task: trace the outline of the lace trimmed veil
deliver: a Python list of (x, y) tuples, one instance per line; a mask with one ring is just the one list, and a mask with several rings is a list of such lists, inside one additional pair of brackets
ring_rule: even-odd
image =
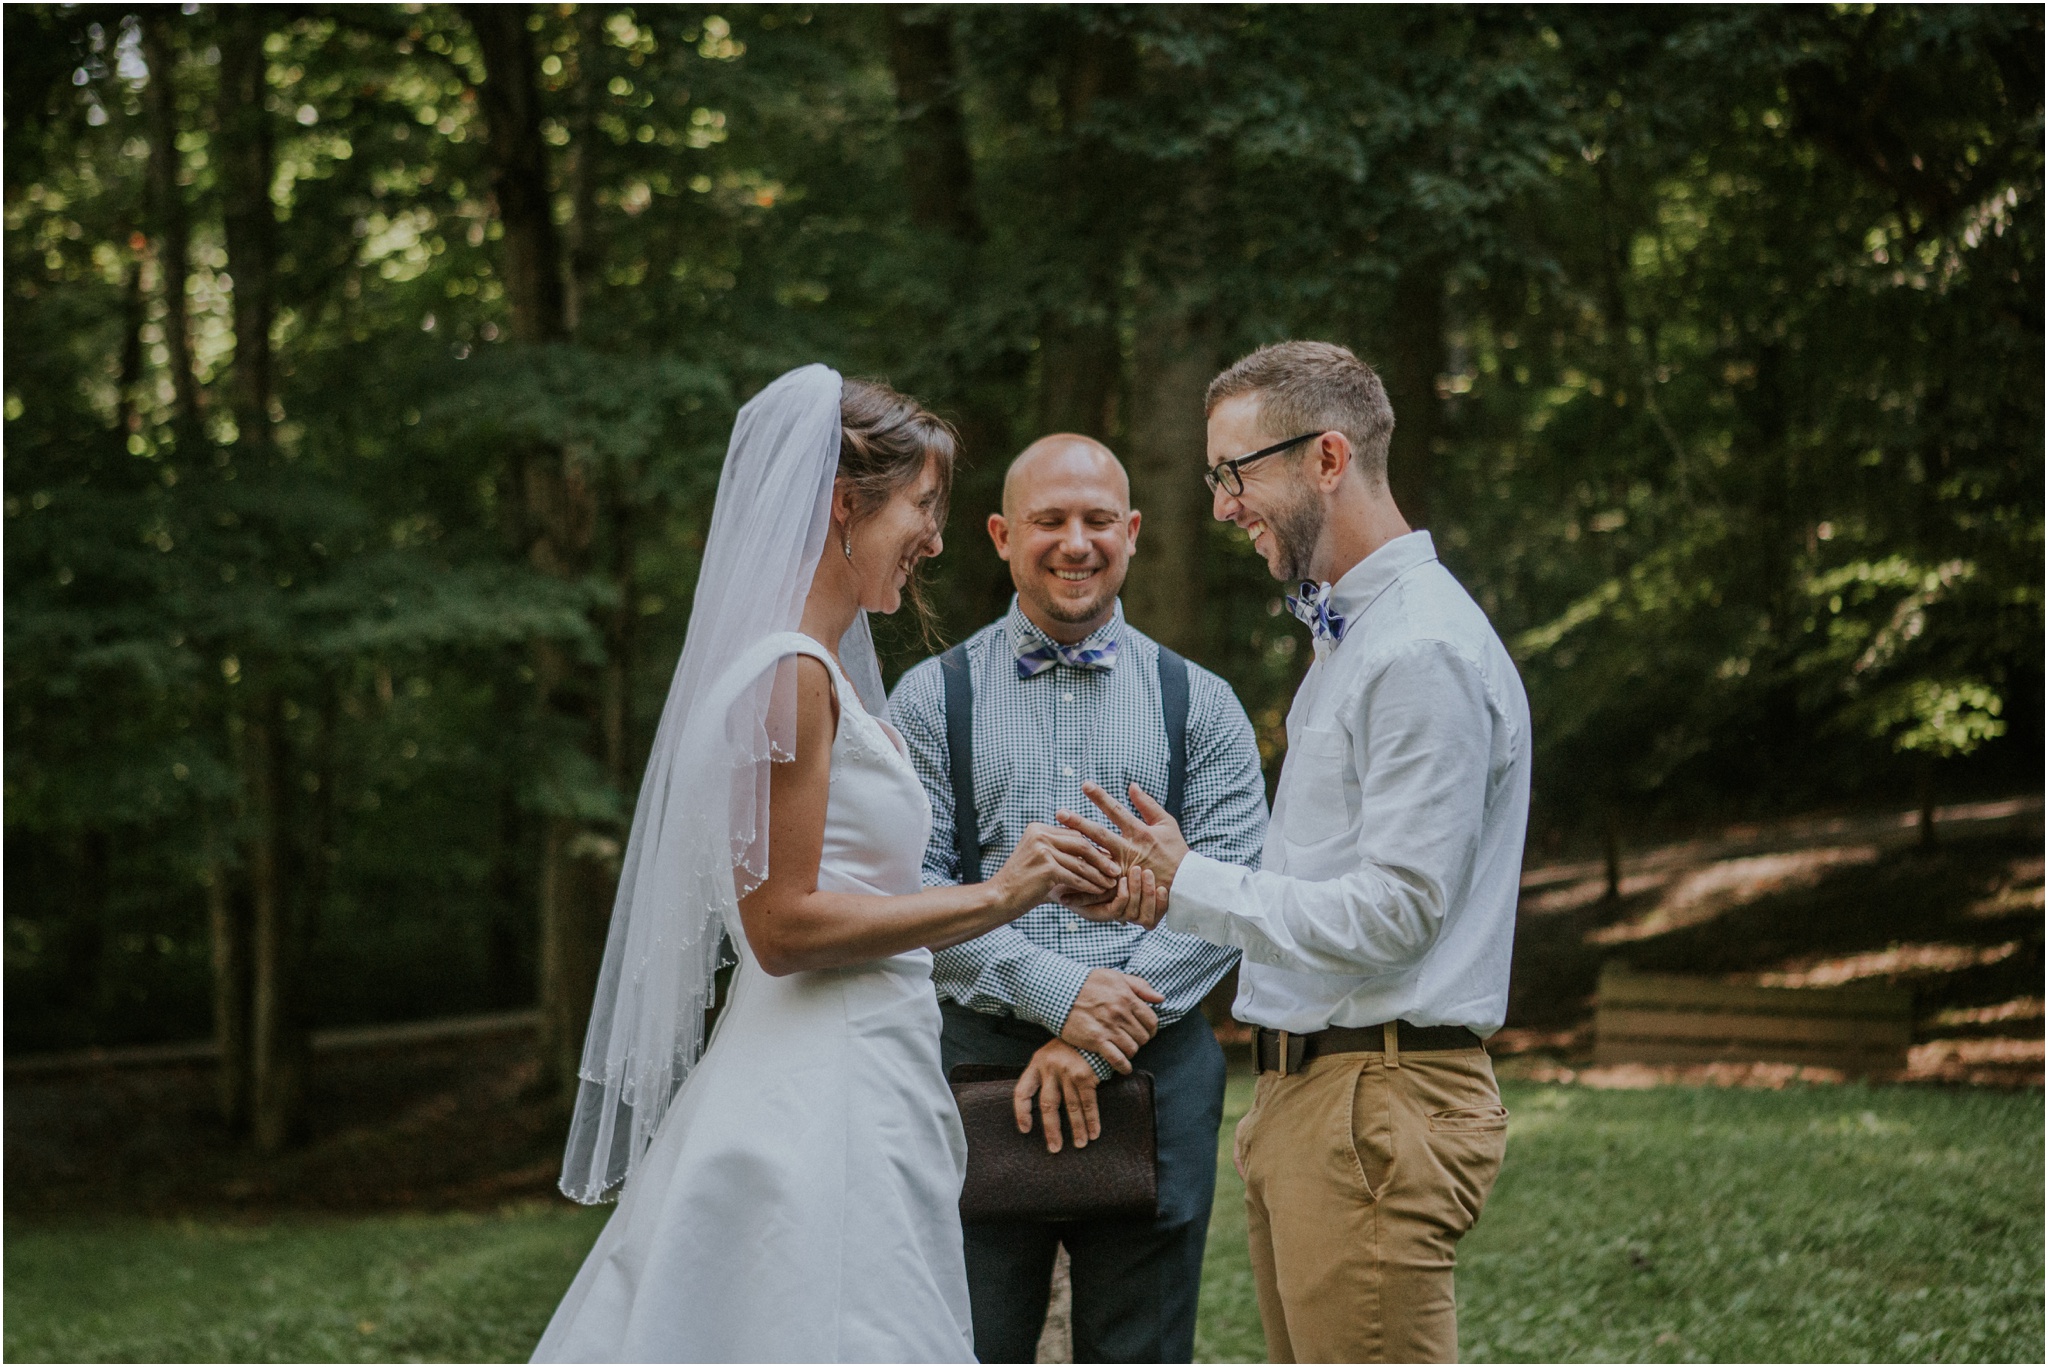
[[(761, 882), (768, 870), (770, 765), (795, 753), (794, 661), (768, 644), (767, 637), (796, 630), (827, 535), (841, 440), (841, 376), (816, 363), (777, 378), (739, 411), (723, 466), (685, 642), (656, 733), (632, 822), (580, 1069), (580, 1083), (559, 1185), (566, 1195), (586, 1204), (606, 1199), (631, 1172), (704, 1044), (704, 1025), (724, 935), (740, 936), (737, 901)], [(871, 713), (884, 707), (880, 673), (864, 612), (838, 645), (842, 667)]]

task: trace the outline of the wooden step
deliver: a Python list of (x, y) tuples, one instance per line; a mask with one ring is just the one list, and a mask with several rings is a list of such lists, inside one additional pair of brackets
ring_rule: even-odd
[(1602, 973), (1596, 998), (1595, 1064), (1631, 1063), (1789, 1062), (1862, 1074), (1905, 1068), (1912, 1039), (1913, 1003), (1910, 990), (1883, 986), (1827, 988), (1770, 988), (1681, 975), (1639, 974), (1612, 964)]

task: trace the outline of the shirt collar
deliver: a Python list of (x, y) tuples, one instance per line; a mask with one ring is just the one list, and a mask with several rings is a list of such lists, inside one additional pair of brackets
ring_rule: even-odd
[[(1013, 655), (1052, 642), (1022, 611), (1018, 598), (1013, 594), (1006, 621)], [(1122, 639), (1126, 633), (1120, 598), (1114, 603), (1111, 619), (1081, 641), (1072, 645), (1077, 649), (1094, 649)]]
[(1389, 541), (1350, 569), (1332, 587), (1331, 606), (1342, 614), (1351, 629), (1355, 629), (1377, 598), (1401, 576), (1412, 569), (1437, 559), (1431, 535), (1419, 529)]

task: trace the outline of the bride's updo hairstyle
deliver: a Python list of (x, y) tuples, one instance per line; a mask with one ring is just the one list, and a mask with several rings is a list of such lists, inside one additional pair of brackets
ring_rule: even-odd
[[(874, 380), (846, 378), (842, 386), (842, 436), (837, 474), (852, 486), (853, 521), (857, 522), (878, 511), (897, 492), (916, 483), (929, 462), (936, 464), (940, 494), (934, 517), (942, 528), (958, 455), (958, 437), (952, 425), (885, 383)], [(906, 593), (921, 626), (929, 632), (932, 613), (914, 574)]]

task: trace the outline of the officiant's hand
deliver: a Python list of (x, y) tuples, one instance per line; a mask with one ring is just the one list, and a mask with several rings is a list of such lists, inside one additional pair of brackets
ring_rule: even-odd
[(1154, 1007), (1164, 1001), (1164, 996), (1142, 978), (1109, 967), (1090, 970), (1057, 1036), (1068, 1045), (1100, 1054), (1119, 1073), (1129, 1073), (1132, 1068), (1131, 1057), (1156, 1034), (1159, 1023)]
[[(1175, 819), (1134, 782), (1128, 790), (1137, 812), (1126, 808), (1095, 783), (1083, 783), (1084, 795), (1113, 822), (1116, 830), (1064, 810), (1056, 814), (1061, 825), (1085, 835), (1125, 865), (1124, 887), (1116, 898), (1092, 904), (1078, 898), (1067, 903), (1076, 913), (1095, 920), (1124, 920), (1152, 928), (1164, 912), (1172, 879), (1190, 850)], [(1152, 876), (1149, 882), (1139, 878), (1135, 887), (1128, 875), (1142, 872)]]
[(1071, 1127), (1075, 1148), (1082, 1148), (1101, 1133), (1097, 1096), (1098, 1078), (1088, 1061), (1073, 1047), (1057, 1039), (1039, 1047), (1013, 1089), (1013, 1109), (1020, 1133), (1030, 1133), (1034, 1103), (1043, 1121), (1047, 1151), (1058, 1153), (1062, 1147), (1061, 1116), (1063, 1110)]

